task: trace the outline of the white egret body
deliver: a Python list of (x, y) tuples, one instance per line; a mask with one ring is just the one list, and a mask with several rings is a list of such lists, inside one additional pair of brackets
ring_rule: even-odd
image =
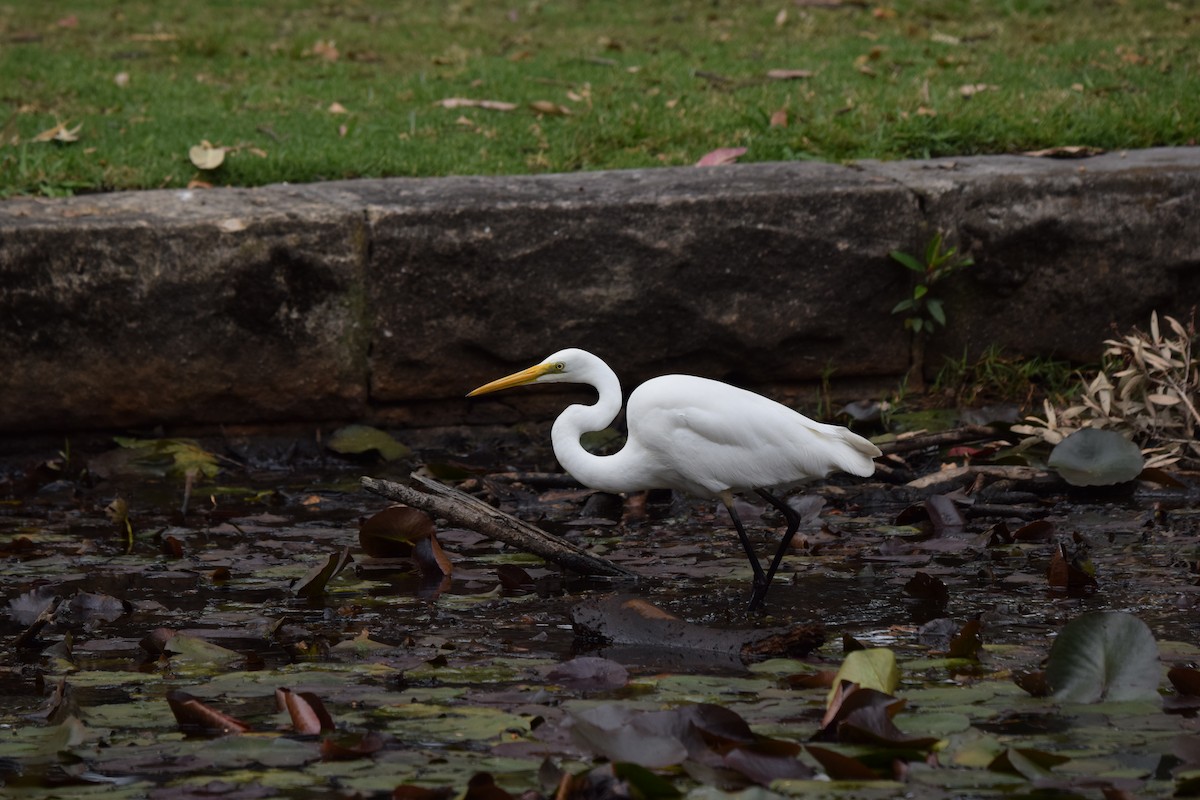
[[(685, 375), (665, 375), (645, 382), (630, 395), (627, 408), (628, 441), (618, 453), (602, 456), (589, 453), (580, 443), (581, 434), (606, 428), (620, 411), (622, 397), (618, 377), (600, 358), (580, 349), (564, 349), (548, 357), (544, 362), (473, 390), (468, 397), (528, 383), (568, 382), (592, 385), (599, 394), (595, 405), (571, 404), (556, 420), (552, 429), (553, 450), (562, 467), (584, 486), (608, 492), (626, 492), (660, 488), (680, 490), (702, 498), (719, 498), (728, 509), (755, 575), (750, 610), (758, 608), (801, 520), (793, 509), (770, 492), (840, 471), (863, 477), (874, 474), (874, 458), (882, 453), (873, 443), (843, 427), (816, 422), (773, 400), (715, 380)], [(763, 572), (733, 505), (733, 493), (755, 491), (784, 514), (789, 526), (767, 572)]]

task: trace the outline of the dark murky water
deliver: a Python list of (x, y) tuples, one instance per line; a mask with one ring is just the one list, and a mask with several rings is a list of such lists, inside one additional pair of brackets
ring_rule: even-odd
[[(448, 654), (455, 669), (511, 657), (563, 661), (581, 652), (570, 625), (570, 607), (581, 599), (612, 590), (637, 594), (684, 619), (722, 629), (809, 621), (824, 624), (829, 640), (815, 660), (836, 666), (842, 636), (919, 657), (918, 628), (934, 619), (981, 620), (987, 645), (1013, 645), (1044, 653), (1055, 631), (1085, 610), (1125, 610), (1139, 615), (1160, 641), (1200, 642), (1200, 524), (1194, 489), (1161, 490), (1150, 486), (1119, 498), (1052, 493), (1036, 502), (1036, 516), (1054, 526), (1045, 538), (997, 544), (988, 535), (1002, 517), (970, 517), (962, 530), (932, 531), (925, 525), (895, 525), (896, 516), (919, 498), (909, 490), (876, 482), (846, 482), (813, 490), (825, 499), (820, 517), (801, 529), (768, 597), (767, 616), (748, 616), (749, 570), (723, 508), (679, 497), (607, 506), (610, 517), (588, 517), (587, 493), (476, 480), (475, 485), (504, 498), (502, 505), (647, 576), (637, 584), (568, 576), (469, 531), (443, 530), (438, 535), (456, 563), (454, 577), (441, 591), (405, 565), (357, 557), (317, 601), (295, 599), (289, 586), (309, 569), (345, 546), (357, 550), (357, 522), (389, 504), (357, 487), (360, 474), (401, 477), (423, 457), (395, 468), (312, 455), (299, 465), (227, 469), (216, 481), (194, 486), (184, 515), (182, 480), (140, 477), (96, 482), (75, 474), (51, 481), (37, 479), (32, 464), (55, 457), (53, 451), (9, 458), (0, 512), (0, 586), (13, 606), (0, 628), (9, 643), (2, 667), (11, 675), (0, 695), (0, 725), (44, 724), (50, 685), (56, 675), (140, 672), (186, 685), (197, 683), (139, 644), (156, 627), (191, 633), (242, 655), (241, 670), (291, 672), (344, 658), (338, 649), (365, 630), (373, 642), (412, 649), (414, 664)], [(127, 604), (123, 611), (63, 607), (37, 637), (18, 643), (30, 624), (16, 613), (22, 596), (39, 588), (63, 600), (84, 592)], [(1049, 587), (1045, 575), (1059, 544), (1094, 567), (1096, 587), (1076, 592)], [(147, 696), (136, 683), (89, 679), (73, 696), (81, 708), (140, 702)], [(636, 674), (651, 674), (665, 666), (660, 653), (611, 649), (600, 652), (622, 661)], [(505, 591), (495, 575), (500, 564), (520, 564), (537, 580), (535, 591)], [(945, 602), (914, 597), (905, 588), (918, 572), (937, 578), (946, 588)], [(762, 559), (775, 544), (774, 519), (749, 513)], [(133, 543), (103, 510), (115, 496), (128, 501)], [(739, 674), (741, 666), (696, 663), (707, 674)], [(270, 713), (251, 703), (241, 714)], [(1029, 520), (1009, 518), (1013, 530)]]

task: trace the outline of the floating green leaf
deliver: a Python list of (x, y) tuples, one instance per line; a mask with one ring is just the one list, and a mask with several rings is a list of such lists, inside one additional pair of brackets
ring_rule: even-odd
[(1049, 466), (1057, 470), (1064, 480), (1075, 486), (1101, 486), (1122, 483), (1135, 479), (1144, 467), (1144, 460), (1138, 447), (1116, 431), (1088, 428), (1083, 428), (1076, 431), (1054, 447), (1047, 462)]
[(98, 457), (89, 462), (90, 469), (100, 476), (127, 475), (162, 477), (183, 477), (191, 473), (211, 479), (215, 477), (220, 468), (216, 456), (191, 439), (141, 439), (117, 436), (113, 439), (122, 449)]
[(1081, 616), (1066, 625), (1055, 641), (1046, 664), (1046, 678), (1055, 699), (1068, 702), (1091, 703), (1102, 701), (1123, 701), (1157, 699), (1161, 672), (1157, 645), (1148, 627), (1139, 618), (1124, 612), (1091, 612)]
[(387, 461), (397, 460), (410, 454), (411, 450), (384, 431), (370, 426), (356, 424), (343, 427), (333, 433), (327, 442), (329, 449), (344, 455), (359, 455), (374, 451)]
[(857, 684), (864, 689), (874, 689), (887, 694), (893, 693), (899, 684), (900, 675), (894, 653), (885, 647), (853, 651), (846, 656), (833, 682), (833, 687), (827, 696), (827, 704), (836, 695), (836, 689), (843, 680)]

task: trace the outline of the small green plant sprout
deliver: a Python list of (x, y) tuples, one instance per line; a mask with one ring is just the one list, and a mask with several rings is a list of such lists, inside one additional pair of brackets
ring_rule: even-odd
[(931, 239), (926, 248), (923, 261), (907, 253), (897, 250), (890, 251), (890, 257), (919, 276), (911, 297), (900, 301), (892, 310), (893, 314), (907, 313), (904, 323), (905, 329), (919, 334), (930, 331), (935, 324), (945, 326), (945, 314), (942, 301), (931, 295), (930, 291), (934, 285), (952, 274), (974, 264), (973, 259), (960, 255), (956, 247), (945, 248), (944, 234), (938, 231)]
[(892, 310), (892, 314), (906, 314), (903, 327), (912, 333), (909, 378), (911, 387), (919, 391), (924, 391), (924, 363), (925, 341), (937, 325), (944, 326), (946, 319), (942, 300), (931, 293), (934, 286), (951, 275), (974, 264), (973, 258), (959, 254), (957, 247), (947, 247), (943, 232), (939, 231), (933, 235), (925, 249), (923, 260), (905, 252), (897, 250), (890, 251), (890, 257), (916, 274), (917, 278), (910, 296), (897, 303)]

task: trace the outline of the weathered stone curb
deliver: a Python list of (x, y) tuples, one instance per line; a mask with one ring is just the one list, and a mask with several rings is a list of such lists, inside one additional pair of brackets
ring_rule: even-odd
[[(1084, 160), (995, 157), (849, 165), (783, 163), (523, 177), (371, 180), (248, 189), (123, 193), (58, 200), (19, 199), (0, 202), (0, 432), (57, 431), (153, 425), (372, 419), (405, 424), (448, 424), (516, 418), (505, 403), (467, 403), (461, 396), (477, 384), (569, 345), (591, 348), (616, 366), (628, 385), (663, 371), (690, 371), (785, 393), (830, 371), (842, 386), (892, 383), (907, 369), (908, 343), (890, 309), (907, 291), (908, 275), (886, 255), (894, 248), (918, 253), (935, 229), (947, 230), (978, 263), (944, 290), (949, 322), (930, 355), (974, 353), (995, 342), (1013, 353), (1095, 361), (1112, 326), (1145, 325), (1152, 310), (1186, 316), (1200, 298), (1200, 147), (1115, 153)], [(548, 392), (521, 398), (521, 414), (560, 406)]]

